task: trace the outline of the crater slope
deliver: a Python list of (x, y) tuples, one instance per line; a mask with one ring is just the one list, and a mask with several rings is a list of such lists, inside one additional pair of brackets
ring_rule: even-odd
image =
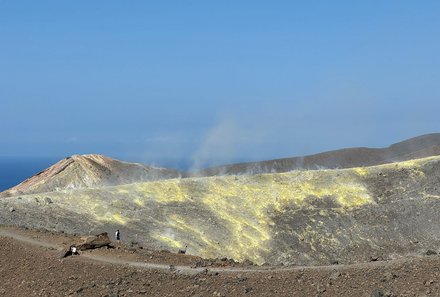
[(112, 232), (118, 227), (121, 231), (123, 240), (128, 242), (135, 241), (154, 248), (175, 251), (188, 245), (188, 253), (208, 258), (227, 257), (242, 261), (248, 259), (258, 264), (313, 265), (336, 263), (350, 263), (399, 257), (432, 249), (437, 251), (440, 241), (440, 156), (369, 167), (359, 167), (347, 169), (296, 171), (282, 173), (173, 179), (154, 181), (91, 189), (66, 189), (55, 192), (25, 195), (0, 199), (0, 224), (44, 228), (51, 230), (62, 230), (69, 233)]

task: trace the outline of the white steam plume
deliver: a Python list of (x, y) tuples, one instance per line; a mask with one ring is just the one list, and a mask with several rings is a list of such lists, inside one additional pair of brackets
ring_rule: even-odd
[(219, 124), (209, 131), (206, 137), (199, 148), (193, 156), (193, 163), (191, 171), (194, 172), (212, 164), (219, 164), (225, 162), (230, 162), (235, 157), (237, 152), (236, 148), (243, 140), (243, 131), (241, 131), (235, 121), (231, 120), (222, 120)]

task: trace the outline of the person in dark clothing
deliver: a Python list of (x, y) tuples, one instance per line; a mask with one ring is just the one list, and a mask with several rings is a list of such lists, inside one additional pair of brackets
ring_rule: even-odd
[(118, 241), (120, 241), (120, 233), (119, 228), (115, 233), (115, 239)]

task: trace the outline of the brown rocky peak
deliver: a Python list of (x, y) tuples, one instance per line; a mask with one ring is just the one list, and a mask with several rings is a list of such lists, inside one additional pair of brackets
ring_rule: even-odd
[(0, 193), (0, 197), (5, 197), (47, 192), (57, 191), (81, 188), (91, 188), (116, 185), (145, 181), (172, 178), (178, 177), (179, 173), (174, 170), (149, 166), (138, 163), (130, 163), (121, 161), (97, 154), (89, 154), (87, 155), (75, 155), (65, 158), (46, 169), (27, 179), (21, 183), (5, 191)]

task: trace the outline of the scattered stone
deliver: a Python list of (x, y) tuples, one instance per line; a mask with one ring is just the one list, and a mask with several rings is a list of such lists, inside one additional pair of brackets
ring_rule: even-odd
[(426, 286), (429, 286), (434, 283), (434, 280), (431, 279), (424, 282), (425, 287)]
[(383, 277), (382, 280), (384, 282), (386, 282), (394, 279), (398, 277), (397, 276), (395, 273), (388, 271), (389, 272), (385, 272)]
[(245, 289), (245, 293), (249, 293), (253, 291), (253, 288), (252, 287), (248, 287), (246, 288)]
[(14, 207), (10, 207), (9, 210), (9, 212), (15, 212), (16, 211)]
[(244, 261), (243, 260), (243, 264), (247, 266), (251, 266), (255, 265), (251, 260), (247, 259)]
[(52, 204), (53, 202), (51, 198), (47, 197), (44, 198), (44, 199), (47, 204)]
[(249, 279), (246, 277), (241, 277), (237, 279), (237, 283), (245, 282)]
[(437, 255), (437, 252), (433, 250), (429, 249), (428, 249), (425, 254), (429, 256), (432, 255)]
[(380, 256), (376, 255), (372, 255), (374, 256), (370, 256), (370, 262), (378, 261), (380, 258)]
[(318, 293), (323, 293), (327, 290), (326, 289), (324, 286), (318, 285), (317, 288)]
[(373, 290), (370, 296), (373, 297), (385, 297), (385, 296), (384, 292), (380, 289), (377, 289)]
[(341, 276), (341, 273), (338, 271), (333, 271), (330, 276), (330, 279), (334, 280)]

